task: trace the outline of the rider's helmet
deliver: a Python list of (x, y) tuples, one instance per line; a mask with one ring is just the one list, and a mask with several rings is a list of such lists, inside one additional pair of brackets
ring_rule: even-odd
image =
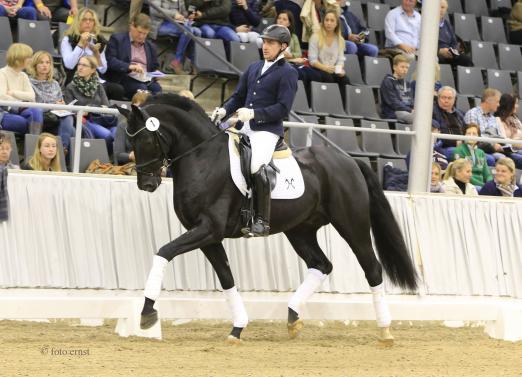
[(285, 43), (288, 45), (290, 44), (291, 36), (289, 29), (284, 26), (275, 24), (269, 26), (264, 29), (261, 38), (263, 39), (267, 39), (279, 41), (281, 43)]

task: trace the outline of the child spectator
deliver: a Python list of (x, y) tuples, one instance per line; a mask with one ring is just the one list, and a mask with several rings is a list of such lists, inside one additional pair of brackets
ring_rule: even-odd
[(61, 172), (60, 158), (58, 156), (57, 139), (54, 135), (47, 133), (42, 133), (38, 138), (35, 150), (29, 161), (21, 167), (26, 170)]
[(289, 10), (285, 9), (279, 12), (276, 19), (276, 24), (287, 27), (291, 34), (291, 40), (288, 48), (284, 51), (284, 56), (287, 61), (294, 64), (301, 65), (305, 63), (308, 59), (303, 58), (299, 40), (298, 36), (295, 33), (295, 21), (293, 13)]
[(515, 166), (514, 162), (509, 158), (501, 158), (496, 161), (495, 170), (495, 179), (486, 183), (482, 188), (479, 195), (485, 195), (509, 197), (522, 197), (522, 186), (516, 183)]
[(17, 165), (11, 163), (10, 158), (12, 152), (12, 148), (10, 138), (7, 137), (4, 133), (0, 132), (0, 165), (1, 165), (6, 168), (11, 169), (19, 169), (21, 168)]
[[(484, 151), (477, 147), (477, 141), (472, 140), (468, 140), (454, 149), (453, 154), (454, 159), (464, 158), (472, 162), (472, 174), (470, 182), (475, 186), (482, 187), (486, 182), (491, 180), (492, 178), (487, 162), (486, 156)], [(471, 123), (466, 126), (465, 131), (465, 136), (480, 136), (480, 129), (478, 125)]]
[(432, 162), (431, 176), (430, 187), (430, 192), (433, 193), (444, 193), (444, 188), (442, 184), (441, 177), (442, 179), (442, 173), (441, 168), (439, 164), (435, 162)]
[[(61, 88), (58, 82), (53, 79), (54, 71), (52, 60), (52, 56), (46, 51), (39, 51), (34, 54), (29, 70), (31, 76), (30, 81), (35, 93), (35, 98), (36, 102), (55, 104), (64, 104), (63, 96)], [(44, 112), (43, 125), (44, 131), (51, 133), (56, 133), (49, 130), (56, 129), (61, 138), (65, 154), (69, 150), (70, 144), (70, 138), (75, 134), (74, 119), (72, 115), (68, 115), (63, 117), (59, 117), (48, 110)]]
[(405, 79), (410, 65), (409, 60), (406, 56), (399, 54), (394, 57), (393, 62), (393, 74), (386, 75), (383, 80), (380, 87), (380, 96), (382, 101), (381, 108), (381, 114), (383, 118), (392, 119), (397, 119), (400, 121), (411, 124), (413, 123), (413, 111), (414, 102), (413, 93), (410, 82)]
[(24, 0), (0, 0), (0, 17), (18, 18), (30, 20), (37, 20), (37, 14), (36, 9), (32, 7), (24, 6)]
[[(83, 56), (80, 60), (77, 66), (77, 71), (71, 83), (68, 84), (65, 90), (64, 96), (67, 103), (71, 102), (75, 98), (77, 101), (76, 105), (85, 106), (106, 107), (110, 105), (104, 89), (100, 83), (97, 71), (97, 60), (92, 56)], [(112, 144), (115, 135), (118, 118), (113, 115), (105, 114), (94, 114), (92, 113), (87, 116), (86, 127), (96, 138), (105, 139), (109, 152), (112, 152)]]
[[(6, 59), (8, 65), (0, 69), (0, 100), (9, 101), (22, 101), (35, 102), (35, 94), (27, 74), (23, 72), (30, 65), (33, 51), (27, 44), (15, 43), (8, 48)], [(3, 129), (21, 134), (29, 133), (34, 134), (38, 134), (42, 131), (43, 113), (41, 109), (33, 108), (13, 107), (7, 112), (3, 112), (0, 118), (0, 125)]]
[(461, 158), (449, 164), (445, 174), (443, 184), (444, 192), (450, 194), (473, 196), (478, 196), (478, 193), (474, 185), (470, 184), (470, 180), (472, 175), (472, 166), (471, 161)]

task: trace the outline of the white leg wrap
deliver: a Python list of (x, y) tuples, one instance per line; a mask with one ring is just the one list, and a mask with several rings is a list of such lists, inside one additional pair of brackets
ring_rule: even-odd
[(168, 263), (166, 259), (160, 256), (156, 255), (153, 258), (153, 263), (151, 269), (149, 273), (144, 292), (144, 296), (152, 300), (156, 301), (159, 297), (161, 290), (164, 273), (165, 268)]
[(380, 285), (374, 287), (370, 287), (372, 294), (373, 302), (376, 314), (376, 318), (378, 327), (389, 327), (391, 323), (391, 316), (388, 305), (386, 302), (385, 296), (384, 286), (382, 282)]
[(245, 328), (248, 323), (248, 316), (242, 299), (236, 287), (235, 286), (231, 288), (223, 291), (226, 297), (226, 299), (233, 316), (233, 327)]
[(316, 269), (312, 268), (308, 270), (308, 273), (304, 280), (289, 301), (288, 307), (295, 311), (296, 313), (300, 313), (301, 305), (307, 301), (311, 296), (321, 285), (327, 276), (327, 275)]

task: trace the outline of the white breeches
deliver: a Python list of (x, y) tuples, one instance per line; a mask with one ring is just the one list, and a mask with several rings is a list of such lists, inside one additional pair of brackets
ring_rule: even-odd
[(273, 133), (265, 131), (254, 131), (250, 129), (249, 122), (246, 122), (240, 131), (241, 133), (245, 134), (249, 137), (252, 148), (251, 173), (254, 174), (259, 170), (262, 165), (268, 165), (271, 160), (276, 145), (279, 139), (279, 136)]

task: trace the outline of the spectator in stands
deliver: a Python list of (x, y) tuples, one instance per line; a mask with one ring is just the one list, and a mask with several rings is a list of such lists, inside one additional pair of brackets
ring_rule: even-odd
[(410, 82), (405, 79), (410, 65), (409, 58), (404, 55), (400, 54), (394, 57), (393, 62), (393, 74), (386, 75), (383, 80), (380, 87), (380, 95), (382, 100), (381, 109), (381, 114), (383, 118), (393, 119), (397, 119), (402, 122), (412, 124), (414, 111), (413, 109), (414, 103), (413, 93)]
[(349, 10), (349, 6), (346, 5), (346, 0), (337, 0), (337, 4), (339, 5), (341, 11), (340, 20), (342, 34), (346, 44), (345, 51), (346, 54), (356, 54), (360, 57), (368, 56), (375, 57), (378, 55), (379, 50), (377, 46), (365, 42), (367, 28), (362, 25), (358, 17)]
[(420, 44), (421, 19), (421, 15), (415, 10), (416, 0), (402, 0), (401, 5), (389, 11), (385, 19), (385, 47), (393, 54), (402, 54), (406, 56), (409, 61), (414, 60)]
[(27, 163), (23, 164), (22, 169), (26, 170), (45, 171), (61, 172), (61, 168), (60, 159), (58, 154), (57, 139), (54, 135), (47, 133), (42, 133), (38, 138), (34, 152)]
[(77, 0), (44, 0), (46, 1), (38, 0), (33, 0), (34, 6), (38, 12), (38, 20), (47, 20), (57, 22), (61, 22), (66, 23), (69, 17), (75, 17), (78, 12)]
[[(471, 109), (466, 113), (465, 118), (466, 124), (473, 123), (478, 124), (482, 135), (495, 138), (503, 138), (504, 134), (500, 122), (494, 115), (498, 108), (500, 103), (501, 94), (498, 90), (490, 88), (486, 88), (483, 93), (480, 105)], [(492, 156), (487, 156), (489, 166), (493, 166), (495, 160), (505, 156), (506, 151), (500, 143), (494, 143), (480, 142), (479, 147)], [(522, 155), (521, 158), (514, 157), (515, 163), (522, 165)]]
[[(437, 63), (435, 63), (435, 75), (434, 92), (434, 96), (437, 97), (439, 89), (443, 86), (440, 80), (440, 65)], [(412, 79), (411, 84), (413, 93), (415, 96), (416, 84), (417, 72), (417, 68), (416, 68), (412, 75)]]
[[(64, 104), (63, 96), (61, 88), (58, 82), (53, 79), (54, 71), (52, 57), (47, 51), (39, 51), (34, 54), (29, 71), (31, 76), (30, 81), (35, 93), (35, 102), (55, 104)], [(50, 111), (45, 111), (43, 119), (43, 128), (45, 132), (52, 133), (57, 133), (60, 135), (64, 149), (64, 153), (68, 152), (70, 145), (70, 138), (75, 134), (74, 119), (72, 115), (68, 115), (59, 117)]]
[[(301, 13), (305, 0), (278, 0), (274, 2), (276, 12), (279, 14), (284, 11), (288, 11), (292, 13), (293, 23), (292, 21), (293, 33), (297, 36), (299, 41), (300, 41), (303, 36), (303, 25), (301, 21)], [(264, 10), (269, 6), (265, 6)], [(313, 2), (313, 0), (308, 1)], [(319, 26), (319, 23), (316, 24)]]
[(202, 37), (207, 38), (216, 38), (224, 40), (226, 42), (234, 41), (239, 42), (240, 38), (230, 25), (229, 15), (231, 10), (232, 5), (231, 0), (214, 0), (210, 1), (206, 0), (187, 0), (186, 5), (194, 7), (195, 11), (189, 14), (189, 19), (194, 20), (194, 26), (199, 27), (202, 33)]
[(284, 9), (279, 12), (276, 19), (276, 24), (284, 26), (288, 28), (291, 34), (291, 39), (290, 44), (284, 53), (284, 56), (287, 61), (294, 64), (301, 65), (305, 63), (307, 59), (302, 57), (302, 52), (298, 36), (295, 33), (295, 27), (294, 29), (295, 22), (294, 15), (290, 10)]
[[(519, 100), (518, 96), (505, 93), (501, 97), (499, 106), (495, 115), (498, 117), (502, 127), (503, 134), (506, 138), (522, 140), (522, 123), (518, 117), (519, 104)], [(515, 145), (512, 145), (512, 149), (518, 154), (522, 153), (522, 144)]]
[(153, 94), (161, 92), (161, 87), (155, 78), (151, 78), (147, 73), (156, 71), (159, 67), (156, 48), (151, 42), (146, 39), (151, 29), (151, 21), (149, 16), (141, 13), (136, 16), (131, 23), (129, 32), (115, 33), (111, 35), (107, 48), (107, 57), (109, 68), (107, 75), (109, 81), (118, 83), (124, 86), (126, 96), (131, 99), (138, 89), (145, 90), (149, 90)]
[[(453, 158), (456, 160), (462, 158), (469, 160), (472, 164), (472, 174), (470, 182), (475, 186), (482, 187), (486, 182), (491, 180), (492, 178), (484, 151), (477, 147), (477, 141), (472, 140), (468, 140), (454, 149), (453, 154)], [(471, 123), (465, 126), (465, 136), (480, 136), (480, 129), (478, 125)]]
[[(76, 98), (77, 101), (76, 105), (83, 106), (108, 107), (109, 102), (104, 89), (100, 83), (97, 71), (97, 61), (95, 57), (91, 56), (83, 56), (80, 60), (77, 66), (77, 71), (72, 81), (67, 86), (64, 94), (67, 104)], [(86, 122), (86, 127), (93, 135), (96, 138), (104, 139), (106, 141), (109, 153), (112, 151), (112, 144), (116, 131), (118, 120), (114, 115), (89, 113)]]
[(202, 36), (199, 28), (192, 26), (193, 21), (187, 18), (189, 14), (185, 7), (185, 2), (182, 0), (152, 0), (151, 3), (155, 5), (167, 15), (173, 18), (178, 23), (176, 25), (164, 18), (163, 14), (159, 12), (153, 7), (150, 8), (151, 22), (152, 27), (151, 32), (151, 38), (155, 39), (159, 36), (179, 36), (176, 48), (175, 58), (170, 62), (170, 66), (176, 74), (185, 74), (183, 67), (185, 57), (185, 53), (188, 47), (193, 44), (188, 36), (183, 33), (183, 29), (198, 37)]
[(453, 66), (473, 66), (471, 57), (465, 54), (463, 49), (459, 48), (457, 37), (449, 21), (445, 17), (448, 7), (447, 0), (441, 0), (440, 5), (440, 20), (439, 29), (438, 52), (439, 64), (450, 64)]
[[(27, 74), (23, 71), (30, 65), (33, 52), (30, 46), (20, 43), (14, 43), (9, 47), (6, 57), (7, 65), (0, 69), (0, 100), (9, 101), (22, 101), (35, 102), (35, 94)], [(43, 113), (41, 109), (35, 108), (11, 107), (10, 111), (4, 111), (0, 117), (0, 128), (22, 134), (28, 133), (37, 134), (41, 133), (43, 118)]]
[(471, 161), (462, 158), (457, 160), (456, 160), (449, 164), (445, 174), (443, 183), (444, 193), (471, 196), (478, 196), (478, 193), (474, 185), (470, 184), (470, 180), (472, 175), (472, 166)]
[(262, 45), (262, 41), (259, 37), (259, 33), (252, 30), (261, 23), (261, 16), (259, 13), (259, 4), (257, 0), (232, 0), (232, 7), (229, 16), (231, 24), (235, 26), (235, 30), (242, 43), (256, 43), (260, 48)]
[(509, 39), (512, 44), (522, 45), (522, 0), (518, 0), (513, 6), (510, 15), (509, 20), (507, 21), (509, 32)]
[(4, 133), (0, 132), (0, 165), (6, 168), (11, 169), (19, 169), (21, 168), (17, 165), (13, 164), (10, 159), (10, 158), (12, 151), (11, 140)]
[(0, 0), (0, 17), (18, 18), (30, 20), (37, 20), (37, 13), (34, 7), (27, 6), (23, 6), (25, 0)]
[[(129, 139), (128, 138), (126, 132), (127, 124), (126, 120), (119, 122), (116, 132), (114, 143), (114, 154), (118, 165), (122, 165), (131, 162), (135, 162), (135, 158), (133, 149)], [(139, 90), (132, 98), (131, 104), (139, 107), (140, 106), (145, 103), (148, 98), (151, 94), (149, 91), (145, 91)]]
[(435, 162), (432, 162), (431, 176), (430, 185), (430, 192), (433, 193), (442, 193), (444, 192), (444, 188), (442, 184), (441, 177), (442, 179), (442, 173), (441, 168), (439, 164)]
[(516, 183), (515, 164), (510, 158), (503, 157), (496, 161), (495, 168), (495, 176), (494, 180), (487, 182), (480, 191), (480, 195), (484, 195), (508, 197), (522, 197), (522, 186)]
[(320, 30), (311, 37), (309, 43), (308, 58), (310, 66), (304, 66), (298, 69), (300, 79), (305, 83), (308, 88), (311, 81), (328, 82), (337, 82), (340, 87), (341, 94), (344, 94), (344, 85), (348, 83), (344, 69), (344, 52), (345, 44), (340, 31), (339, 17), (338, 10), (334, 9), (328, 9), (325, 13)]
[[(437, 97), (433, 107), (433, 112), (432, 119), (439, 124), (440, 133), (447, 134), (462, 135), (465, 126), (464, 115), (460, 110), (455, 107), (456, 95), (457, 93), (455, 89), (449, 86), (445, 86), (439, 89)], [(446, 140), (441, 139), (442, 143), (441, 147), (445, 149), (453, 148), (460, 144), (460, 141)], [(451, 156), (451, 149), (446, 154), (447, 156)]]

